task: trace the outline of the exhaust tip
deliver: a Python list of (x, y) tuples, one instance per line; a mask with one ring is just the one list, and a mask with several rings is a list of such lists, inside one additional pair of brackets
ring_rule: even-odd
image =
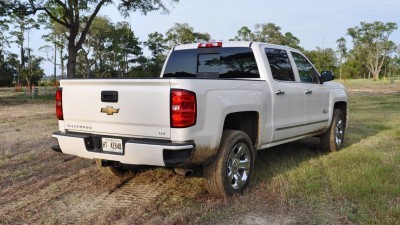
[(174, 168), (174, 172), (179, 175), (186, 177), (189, 177), (193, 175), (193, 170), (189, 169), (178, 168)]
[(58, 152), (62, 152), (62, 151), (59, 145), (55, 145), (51, 147), (53, 151)]
[(193, 172), (192, 170), (187, 170), (185, 174), (185, 177), (188, 177), (192, 176)]

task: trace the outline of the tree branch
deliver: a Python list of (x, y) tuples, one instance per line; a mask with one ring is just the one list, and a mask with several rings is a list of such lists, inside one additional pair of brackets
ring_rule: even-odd
[(88, 35), (89, 29), (94, 19), (97, 15), (101, 8), (105, 3), (108, 0), (101, 0), (97, 6), (96, 7), (94, 11), (87, 22), (83, 30), (82, 31), (81, 35), (78, 42), (77, 43), (77, 49), (83, 48), (82, 47), (82, 45), (86, 38), (87, 33)]
[[(43, 7), (36, 7), (32, 0), (30, 0), (29, 3), (34, 11), (44, 11), (50, 18), (58, 23), (59, 23), (67, 28), (68, 28), (69, 24), (63, 21), (62, 21), (50, 12), (47, 8)], [(59, 0), (55, 0), (55, 1), (63, 6), (64, 9), (65, 4), (63, 3)]]
[(69, 28), (70, 24), (59, 19), (55, 16), (46, 8), (36, 8), (37, 10), (46, 12), (47, 15), (53, 20), (67, 28)]
[(61, 5), (64, 10), (68, 10), (68, 9), (67, 5), (63, 2), (59, 0), (53, 0), (60, 5)]

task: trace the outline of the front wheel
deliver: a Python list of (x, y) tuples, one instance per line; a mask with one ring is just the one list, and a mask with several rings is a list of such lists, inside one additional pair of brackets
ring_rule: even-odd
[(333, 116), (331, 124), (327, 131), (320, 137), (321, 147), (322, 145), (323, 150), (327, 151), (331, 151), (331, 152), (340, 150), (342, 148), (344, 139), (345, 129), (345, 120), (343, 114), (343, 112), (339, 109), (335, 109), (333, 113)]
[(241, 194), (248, 185), (253, 172), (254, 162), (254, 153), (251, 141), (247, 134), (241, 131), (233, 130), (224, 130), (221, 141), (218, 155), (211, 164), (204, 167), (204, 180), (205, 186), (209, 192), (211, 194), (218, 197), (227, 197), (236, 194)]

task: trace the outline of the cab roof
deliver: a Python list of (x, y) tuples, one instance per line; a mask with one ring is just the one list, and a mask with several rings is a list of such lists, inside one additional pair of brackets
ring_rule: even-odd
[[(221, 45), (223, 47), (243, 47), (262, 46), (260, 45), (275, 47), (283, 48), (284, 49), (297, 51), (299, 50), (286, 46), (273, 44), (260, 42), (244, 41), (222, 41), (224, 42), (218, 41), (211, 41), (209, 42), (197, 43), (185, 44), (176, 46), (173, 50), (177, 50), (196, 49), (201, 47), (198, 47), (202, 44), (206, 44), (211, 43), (209, 44), (217, 43)], [(213, 48), (215, 47), (217, 46), (213, 46)]]

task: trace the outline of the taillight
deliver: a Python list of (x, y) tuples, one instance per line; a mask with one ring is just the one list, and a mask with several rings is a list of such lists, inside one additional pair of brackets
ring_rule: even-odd
[(181, 128), (188, 127), (192, 126), (196, 124), (196, 114), (197, 109), (196, 102), (196, 94), (193, 92), (185, 90), (173, 89), (171, 91), (171, 128)]
[(63, 120), (63, 116), (62, 101), (62, 89), (58, 89), (56, 92), (56, 113), (57, 117), (59, 120)]
[(198, 48), (209, 48), (222, 47), (222, 42), (208, 42), (206, 43), (200, 43), (198, 46)]

